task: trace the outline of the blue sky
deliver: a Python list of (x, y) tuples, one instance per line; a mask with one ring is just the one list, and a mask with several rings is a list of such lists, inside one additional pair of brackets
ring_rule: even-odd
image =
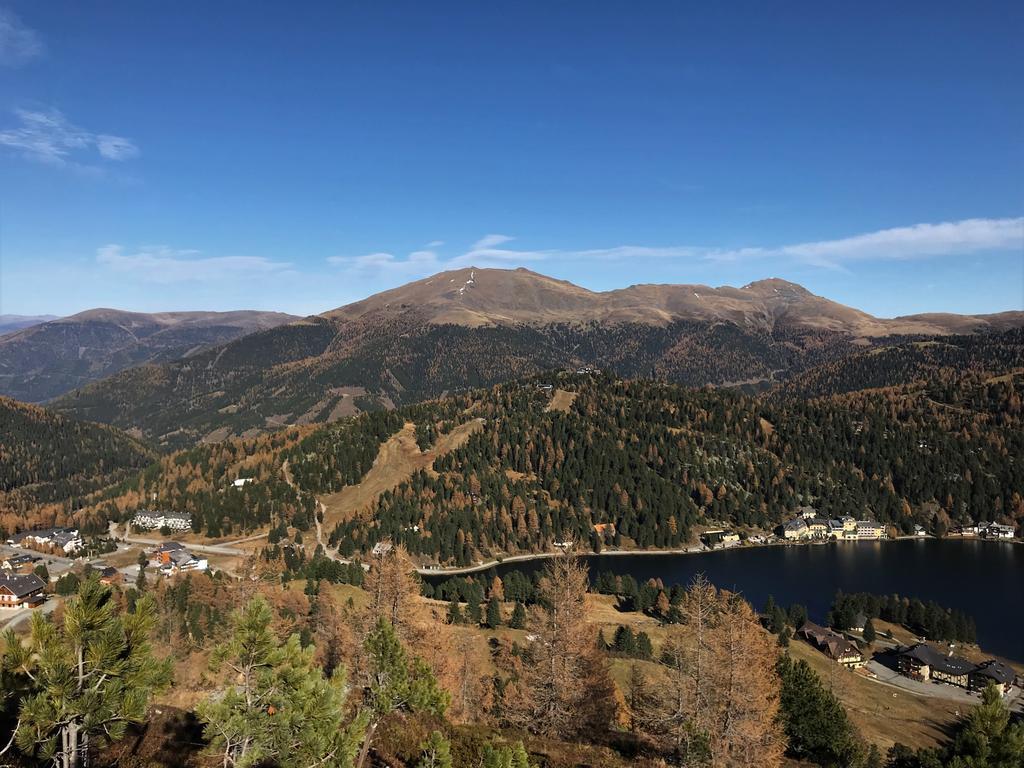
[(326, 310), (414, 278), (456, 266), (525, 266), (599, 290), (647, 281), (740, 285), (769, 275), (792, 279), (821, 294), (884, 316), (924, 311), (986, 312), (1024, 308), (1024, 3), (461, 3), (81, 2), (0, 0), (0, 313), (69, 313), (99, 305), (141, 310), (262, 308), (305, 314)]

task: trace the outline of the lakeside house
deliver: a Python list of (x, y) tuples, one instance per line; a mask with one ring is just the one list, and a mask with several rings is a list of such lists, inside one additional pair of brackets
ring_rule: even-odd
[(138, 529), (155, 530), (165, 528), (175, 531), (184, 531), (191, 530), (192, 524), (192, 515), (188, 513), (168, 512), (160, 512), (141, 510), (135, 514), (130, 523)]
[(869, 520), (858, 520), (856, 523), (856, 538), (861, 539), (882, 539), (885, 535), (885, 529), (883, 525), (875, 521)]
[(918, 643), (898, 651), (898, 671), (905, 676), (922, 682), (932, 680), (946, 683), (974, 691), (981, 691), (990, 684), (995, 685), (1001, 696), (1012, 685), (1016, 676), (1013, 670), (1006, 665), (992, 659), (980, 664), (976, 664), (964, 658), (953, 655), (952, 650), (947, 654), (926, 643)]
[(863, 666), (867, 662), (856, 645), (832, 630), (808, 621), (802, 625), (797, 634), (832, 660), (851, 669)]
[(36, 602), (42, 593), (46, 583), (37, 574), (26, 574), (22, 575), (7, 573), (0, 573), (0, 609), (16, 609)]
[(734, 546), (740, 542), (740, 535), (734, 532), (720, 529), (705, 531), (700, 537), (702, 542), (710, 548)]
[(961, 525), (953, 528), (950, 532), (952, 535), (969, 536), (977, 536), (980, 532), (979, 526), (975, 525)]
[(231, 485), (236, 488), (243, 488), (247, 484), (253, 482), (254, 479), (252, 477), (236, 478)]
[(815, 517), (805, 520), (808, 534), (811, 538), (820, 539), (824, 539), (828, 537), (830, 528), (828, 520), (821, 518)]
[(36, 529), (16, 534), (7, 541), (10, 546), (18, 548), (24, 547), (50, 549), (57, 549), (67, 555), (73, 553), (83, 546), (83, 541), (77, 529), (65, 527), (52, 527), (54, 528)]
[(1005, 525), (992, 523), (983, 529), (983, 533), (986, 538), (1003, 539), (1010, 539), (1014, 538), (1015, 532), (1015, 528), (1011, 525)]
[(780, 526), (779, 533), (782, 538), (786, 540), (801, 540), (809, 538), (810, 533), (806, 521), (802, 518), (797, 518), (787, 522)]

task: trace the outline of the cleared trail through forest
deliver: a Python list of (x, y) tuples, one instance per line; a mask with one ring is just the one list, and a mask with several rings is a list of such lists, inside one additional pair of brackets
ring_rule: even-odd
[(435, 459), (463, 446), (472, 434), (483, 429), (483, 418), (477, 418), (459, 425), (450, 432), (439, 436), (434, 445), (426, 451), (421, 451), (416, 443), (414, 422), (407, 422), (398, 432), (383, 443), (373, 464), (360, 483), (344, 487), (338, 492), (321, 497), (320, 501), (324, 514), (323, 527), (330, 530), (338, 523), (366, 510), (385, 492), (396, 488), (403, 482), (411, 478), (416, 471), (430, 468)]

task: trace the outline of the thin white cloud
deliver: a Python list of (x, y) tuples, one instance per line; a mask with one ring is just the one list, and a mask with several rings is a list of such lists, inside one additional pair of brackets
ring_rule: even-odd
[(772, 247), (758, 247), (710, 251), (705, 255), (709, 260), (726, 261), (771, 258), (786, 258), (812, 265), (835, 268), (849, 262), (873, 260), (904, 260), (1024, 249), (1024, 217), (996, 219), (971, 219), (933, 224), (927, 223), (888, 229), (834, 240), (818, 241)]
[(130, 139), (108, 134), (95, 134), (74, 125), (57, 109), (37, 110), (15, 109), (14, 113), (20, 123), (17, 127), (0, 131), (0, 144), (17, 151), (30, 160), (60, 166), (78, 164), (78, 160), (92, 160), (98, 157), (106, 160), (121, 161), (137, 157), (140, 153), (138, 147)]
[(99, 153), (102, 157), (110, 160), (121, 161), (137, 157), (140, 153), (138, 147), (131, 141), (122, 137), (102, 134), (96, 137), (96, 146)]
[(117, 272), (134, 276), (145, 282), (165, 284), (184, 282), (200, 282), (233, 281), (265, 278), (270, 275), (280, 275), (290, 271), (292, 264), (253, 256), (202, 257), (199, 251), (175, 249), (164, 246), (147, 246), (128, 252), (120, 245), (110, 244), (97, 249), (96, 260), (98, 264)]
[(613, 262), (635, 260), (694, 259), (722, 262), (773, 259), (830, 269), (843, 269), (851, 262), (918, 259), (1024, 250), (1024, 217), (996, 219), (971, 219), (933, 224), (927, 223), (888, 229), (834, 240), (816, 241), (778, 246), (757, 246), (728, 249), (697, 245), (655, 246), (623, 245), (605, 248), (573, 250), (567, 249), (530, 250), (498, 247), (514, 239), (503, 235), (488, 235), (478, 240), (465, 252), (444, 259), (436, 250), (416, 251), (404, 259), (390, 253), (376, 253), (352, 257), (330, 257), (328, 262), (364, 273), (390, 273), (394, 278), (424, 276), (443, 270), (473, 266), (482, 267), (493, 266), (502, 267), (547, 261)]
[(472, 250), (482, 250), (492, 248), (510, 241), (514, 238), (500, 234), (488, 234), (473, 244)]
[(0, 66), (17, 67), (43, 55), (45, 51), (45, 47), (36, 32), (23, 24), (15, 14), (5, 9), (0, 9)]

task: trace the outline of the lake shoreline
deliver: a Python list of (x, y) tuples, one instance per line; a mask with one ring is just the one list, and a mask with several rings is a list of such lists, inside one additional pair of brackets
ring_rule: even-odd
[[(598, 552), (590, 551), (569, 552), (578, 557), (628, 556), (694, 555), (779, 548), (803, 548), (839, 544), (876, 543), (889, 544), (902, 541), (978, 541), (1014, 545), (1024, 545), (1024, 539), (1001, 540), (978, 537), (945, 537), (904, 535), (894, 538), (868, 539), (831, 539), (808, 541), (778, 541), (759, 544), (743, 544), (731, 547), (667, 549), (609, 549)], [(450, 577), (476, 574), (513, 563), (524, 563), (560, 557), (568, 552), (527, 553), (491, 560), (481, 564), (461, 567), (417, 567), (416, 572), (422, 576)]]

